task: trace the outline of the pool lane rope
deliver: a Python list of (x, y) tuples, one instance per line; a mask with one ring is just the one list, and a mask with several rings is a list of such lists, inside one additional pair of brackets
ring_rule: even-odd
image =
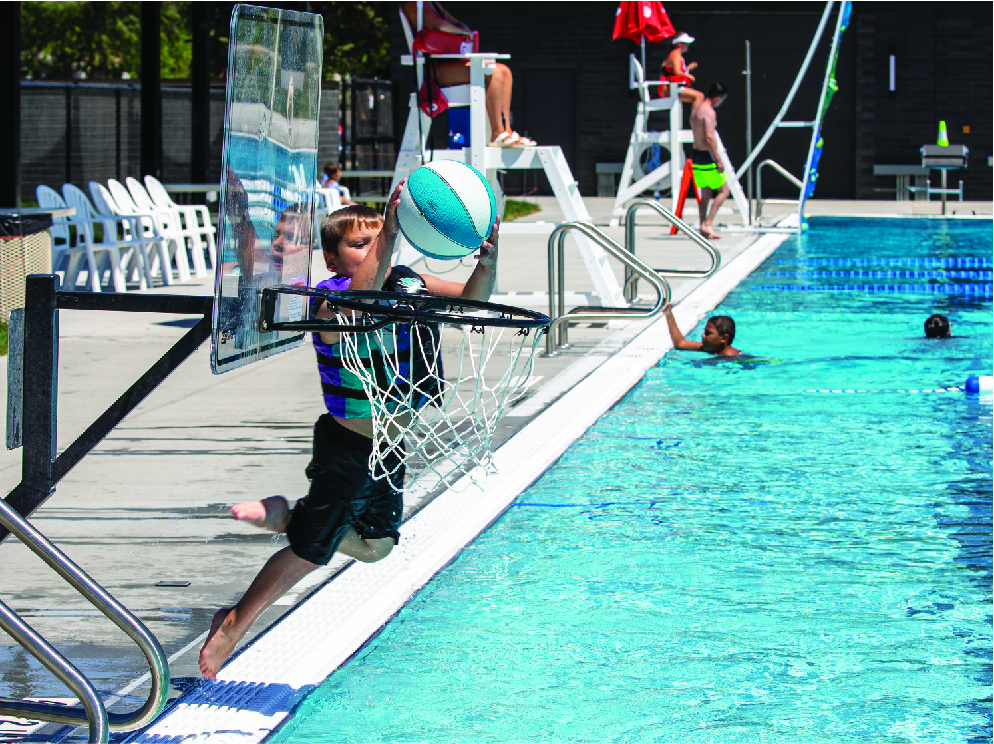
[(966, 295), (987, 298), (994, 298), (994, 283), (974, 283), (968, 284), (952, 283), (942, 284), (915, 284), (867, 285), (855, 284), (793, 285), (785, 284), (760, 285), (753, 288), (758, 290), (795, 292), (854, 292), (892, 294)]
[(872, 266), (895, 266), (928, 269), (994, 269), (994, 259), (983, 257), (923, 257), (919, 258), (897, 257), (869, 257), (865, 258), (845, 257), (822, 257), (813, 258), (778, 259), (776, 264), (783, 265), (816, 266), (845, 266), (849, 267)]
[(842, 394), (850, 394), (909, 393), (915, 394), (926, 393), (944, 393), (962, 391), (966, 390), (965, 386), (950, 387), (930, 389), (822, 389), (816, 389), (798, 390), (797, 393)]

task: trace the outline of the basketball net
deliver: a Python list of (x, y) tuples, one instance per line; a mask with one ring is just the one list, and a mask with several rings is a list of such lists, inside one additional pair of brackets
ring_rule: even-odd
[[(403, 464), (407, 469), (407, 489), (417, 484), (428, 492), (443, 483), (473, 483), (482, 488), (487, 474), (493, 470), (492, 446), (497, 424), (504, 411), (522, 397), (531, 382), (534, 358), (542, 333), (536, 329), (425, 323), (397, 324), (365, 333), (341, 333), (342, 365), (358, 377), (371, 404), (374, 438), (368, 469), (374, 479), (394, 476)], [(337, 310), (340, 323), (355, 322), (350, 312)]]

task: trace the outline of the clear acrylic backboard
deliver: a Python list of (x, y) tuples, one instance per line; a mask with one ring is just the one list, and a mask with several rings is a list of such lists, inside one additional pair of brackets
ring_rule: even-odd
[[(324, 20), (319, 15), (240, 4), (232, 12), (229, 47), (211, 365), (217, 375), (303, 344), (303, 333), (260, 332), (260, 301), (263, 288), (283, 284), (309, 286), (314, 231), (316, 174)], [(299, 295), (282, 295), (275, 316), (284, 321), (305, 319), (308, 306)]]

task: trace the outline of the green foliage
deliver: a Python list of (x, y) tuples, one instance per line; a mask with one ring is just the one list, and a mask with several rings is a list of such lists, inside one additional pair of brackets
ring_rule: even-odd
[(397, 4), (382, 2), (311, 2), (311, 11), (323, 15), (325, 32), (323, 72), (325, 79), (330, 79), (334, 73), (364, 78), (389, 77), (390, 53), (388, 13), (396, 13)]
[(9, 329), (7, 321), (0, 321), (0, 356), (5, 356), (8, 352), (8, 331)]
[[(140, 6), (139, 2), (22, 2), (22, 72), (35, 79), (68, 80), (78, 71), (90, 79), (140, 78), (141, 36)], [(324, 16), (324, 78), (330, 80), (335, 73), (367, 78), (389, 76), (390, 53), (388, 13), (397, 11), (393, 3), (367, 2), (311, 2), (310, 11)], [(161, 77), (166, 78), (189, 78), (192, 59), (191, 2), (161, 2)], [(211, 76), (222, 79), (228, 66), (228, 39), (231, 13), (235, 2), (212, 2), (211, 7)], [(300, 11), (302, 4), (295, 2), (272, 5)]]
[(537, 204), (522, 200), (506, 199), (503, 220), (505, 222), (511, 221), (521, 217), (536, 213), (541, 211), (541, 207)]
[[(140, 77), (141, 33), (139, 2), (45, 2), (21, 3), (22, 24), (21, 55), (23, 73), (35, 79), (71, 79), (74, 73), (83, 73), (88, 78), (103, 78)], [(189, 18), (189, 2), (161, 2), (161, 75), (165, 78), (189, 78), (192, 54)]]

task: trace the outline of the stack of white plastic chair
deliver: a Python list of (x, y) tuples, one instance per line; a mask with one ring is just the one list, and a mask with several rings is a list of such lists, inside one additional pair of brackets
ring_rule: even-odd
[[(192, 246), (199, 242), (183, 228), (183, 221), (178, 211), (174, 209), (162, 208), (155, 204), (141, 183), (129, 176), (126, 180), (128, 193), (133, 203), (140, 212), (160, 215), (160, 220), (165, 226), (163, 233), (168, 233), (177, 236), (177, 243), (175, 260), (178, 268), (184, 261), (187, 267), (187, 280), (189, 277), (189, 257), (187, 253), (187, 238)], [(199, 267), (197, 261), (196, 251), (194, 251), (193, 263), (195, 272), (198, 277), (207, 275), (203, 266), (202, 251)], [(182, 282), (184, 280), (180, 271)]]
[[(146, 189), (151, 200), (158, 208), (174, 211), (179, 215), (181, 231), (191, 239), (193, 254), (193, 265), (197, 276), (205, 276), (206, 272), (203, 250), (206, 247), (212, 270), (216, 268), (216, 229), (213, 225), (208, 208), (202, 205), (179, 205), (174, 202), (167, 191), (155, 177), (147, 174), (144, 179)], [(141, 185), (133, 179), (127, 178), (127, 184), (133, 195)]]
[[(145, 237), (161, 237), (159, 256), (161, 260), (161, 272), (164, 284), (169, 285), (173, 283), (172, 270), (174, 261), (179, 282), (189, 281), (190, 277), (189, 263), (187, 257), (184, 238), (170, 213), (156, 209), (143, 209), (134, 203), (130, 193), (124, 185), (114, 179), (108, 179), (108, 189), (117, 207), (127, 213), (140, 215)], [(153, 275), (155, 264), (153, 259)]]
[[(168, 269), (168, 254), (164, 239), (161, 235), (151, 234), (143, 223), (145, 216), (124, 210), (116, 202), (106, 187), (99, 183), (90, 181), (89, 186), (94, 205), (100, 215), (121, 221), (127, 239), (138, 241), (141, 258), (141, 267), (144, 280), (142, 288), (153, 286), (152, 275), (153, 262), (150, 249), (158, 243), (160, 255), (165, 255), (165, 264)], [(166, 270), (165, 275), (170, 274)]]
[[(108, 265), (111, 282), (116, 292), (126, 292), (129, 275), (135, 272), (137, 281), (141, 283), (143, 276), (141, 272), (142, 264), (141, 242), (131, 237), (129, 225), (114, 219), (101, 218), (83, 191), (68, 183), (63, 185), (62, 192), (66, 205), (75, 209), (75, 215), (68, 219), (68, 224), (74, 228), (77, 249), (81, 248), (86, 253), (88, 272), (88, 283), (92, 291), (101, 291), (102, 266)], [(76, 286), (77, 276), (67, 269), (66, 284)], [(99, 266), (95, 257), (98, 252), (103, 254)], [(96, 238), (98, 225), (101, 229), (100, 240)]]

